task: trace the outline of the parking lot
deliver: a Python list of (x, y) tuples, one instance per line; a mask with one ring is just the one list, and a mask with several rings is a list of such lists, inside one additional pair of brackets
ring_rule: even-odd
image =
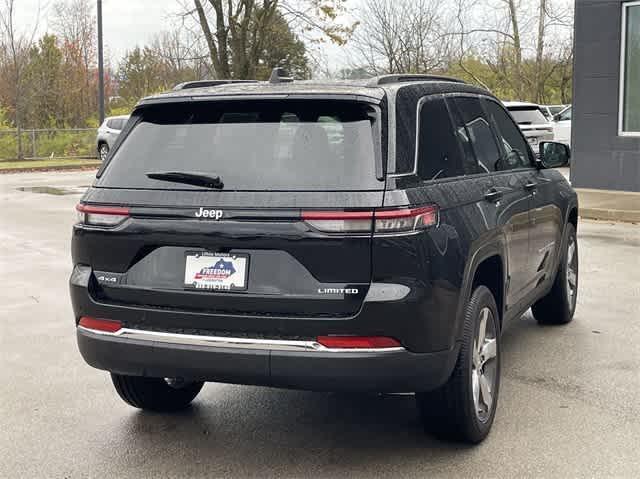
[(540, 327), (528, 313), (505, 335), (503, 345), (503, 379), (497, 416), (492, 433), (482, 445), (471, 447), (438, 441), (423, 435), (411, 395), (361, 395), (314, 393), (208, 383), (191, 408), (177, 415), (142, 413), (125, 405), (113, 390), (108, 374), (86, 366), (77, 350), (67, 282), (71, 267), (69, 240), (80, 190), (91, 183), (92, 172), (0, 175), (0, 381), (0, 477), (154, 477), (202, 476), (225, 477), (526, 477), (640, 477), (640, 225), (584, 221), (578, 226), (581, 272), (576, 320), (564, 327)]

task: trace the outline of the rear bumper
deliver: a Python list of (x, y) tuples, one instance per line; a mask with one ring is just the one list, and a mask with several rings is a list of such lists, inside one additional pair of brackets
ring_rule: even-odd
[(243, 339), (238, 344), (218, 342), (194, 341), (187, 335), (167, 335), (161, 338), (143, 334), (127, 336), (98, 333), (79, 327), (76, 332), (80, 352), (87, 363), (96, 368), (126, 375), (157, 377), (180, 377), (186, 379), (323, 391), (357, 391), (402, 392), (425, 391), (439, 387), (447, 380), (456, 362), (459, 348), (435, 353), (413, 353), (401, 348), (373, 351), (306, 350), (303, 346), (285, 347), (281, 344), (264, 341), (262, 345), (242, 345)]

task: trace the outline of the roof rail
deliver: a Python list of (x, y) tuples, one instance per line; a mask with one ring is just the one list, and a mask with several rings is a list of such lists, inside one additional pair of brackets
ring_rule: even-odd
[(294, 80), (283, 67), (277, 67), (273, 69), (271, 75), (269, 79), (269, 83), (273, 84), (294, 82)]
[(371, 86), (389, 84), (393, 83), (408, 82), (433, 81), (440, 81), (460, 83), (466, 83), (465, 81), (451, 77), (439, 75), (421, 74), (391, 74), (387, 75), (384, 75), (372, 78), (369, 83)]
[(206, 87), (217, 86), (226, 84), (249, 83), (258, 83), (258, 80), (198, 80), (196, 81), (190, 81), (181, 83), (177, 85), (173, 88), (174, 91), (197, 88)]

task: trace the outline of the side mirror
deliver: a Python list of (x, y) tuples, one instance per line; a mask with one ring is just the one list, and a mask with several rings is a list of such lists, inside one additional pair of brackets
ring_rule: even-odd
[(553, 118), (552, 116), (554, 122), (560, 121), (560, 113), (556, 113), (558, 114), (553, 115)]
[(539, 144), (539, 163), (544, 168), (556, 168), (568, 166), (571, 156), (571, 151), (569, 146), (563, 143), (555, 142), (548, 142), (544, 141)]

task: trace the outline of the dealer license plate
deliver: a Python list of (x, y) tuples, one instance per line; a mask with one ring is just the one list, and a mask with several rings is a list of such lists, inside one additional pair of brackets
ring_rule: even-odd
[(185, 275), (184, 283), (186, 288), (191, 288), (209, 290), (243, 290), (247, 288), (247, 279), (248, 273), (249, 255), (243, 254), (233, 254), (202, 252), (186, 252)]

